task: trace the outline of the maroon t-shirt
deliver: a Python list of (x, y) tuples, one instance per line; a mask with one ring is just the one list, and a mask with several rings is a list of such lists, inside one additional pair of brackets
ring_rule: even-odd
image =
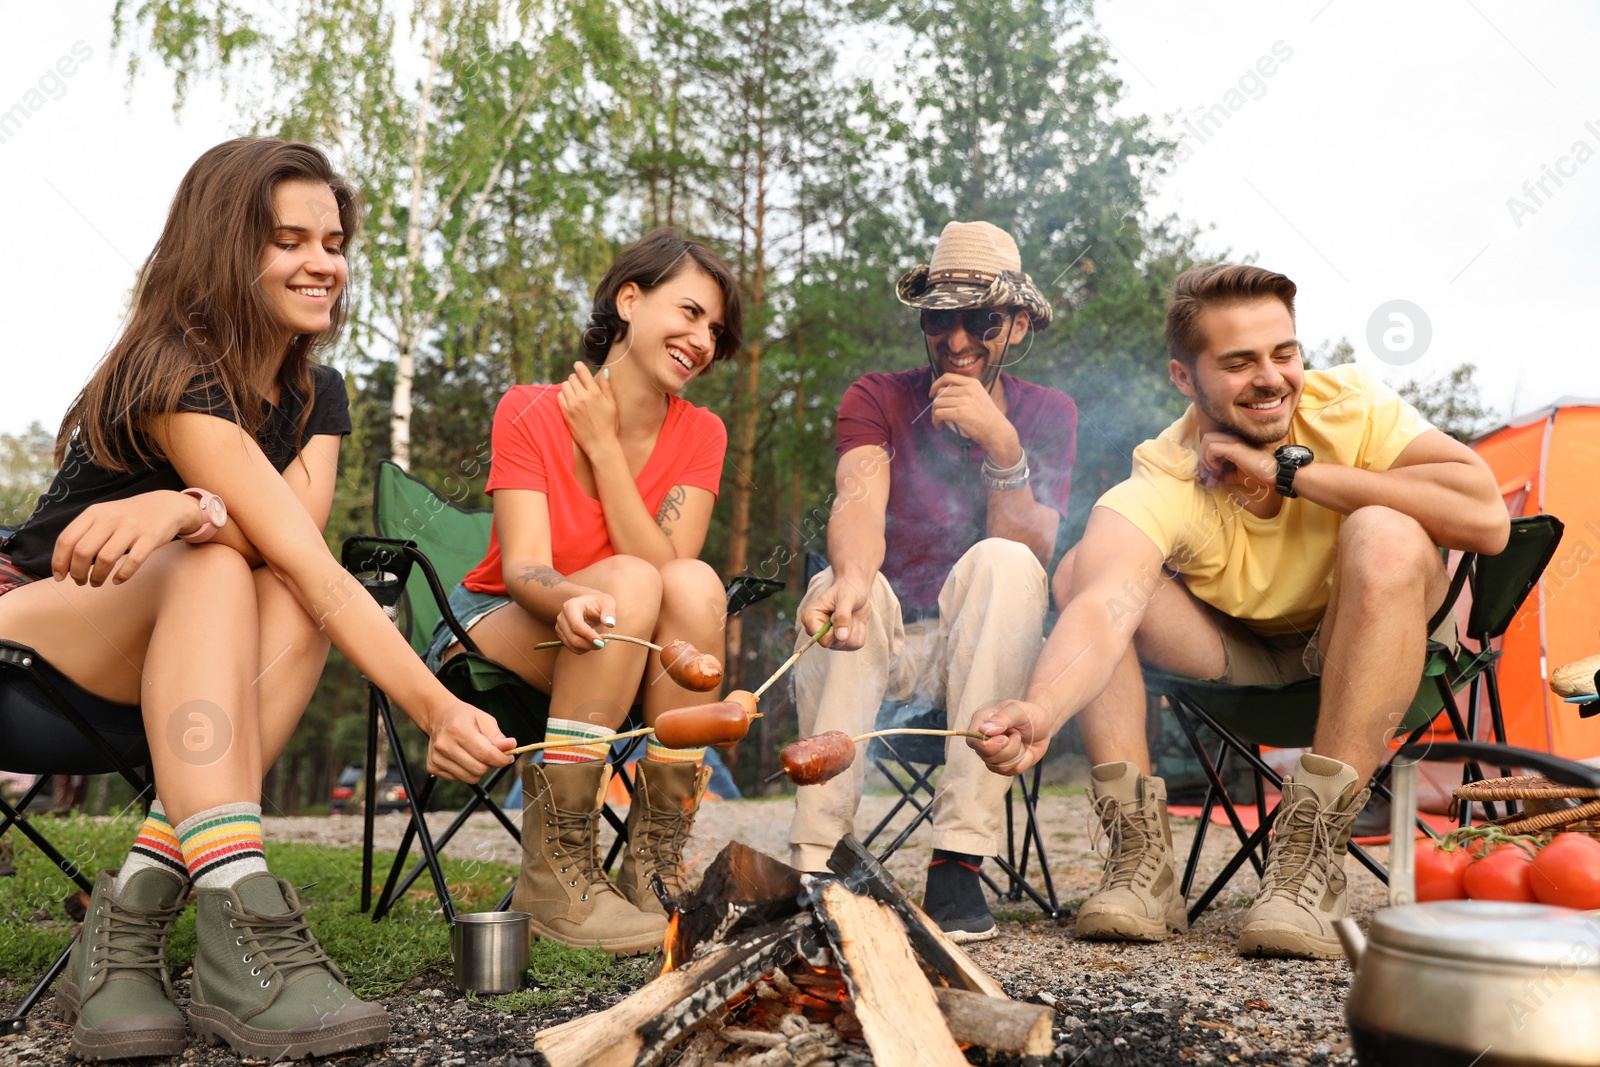
[[(886, 556), (882, 571), (896, 592), (907, 621), (936, 614), (939, 593), (952, 567), (966, 551), (986, 536), (988, 490), (979, 476), (985, 450), (964, 440), (953, 428), (935, 429), (931, 417), (932, 368), (924, 367), (898, 372), (868, 374), (850, 386), (841, 401), (837, 425), (837, 454), (873, 444), (889, 449), (891, 479), (886, 528)], [(1065, 516), (1074, 457), (1077, 414), (1073, 400), (1061, 391), (1002, 374), (1009, 419), (1029, 457), (1030, 487), (1035, 499)]]

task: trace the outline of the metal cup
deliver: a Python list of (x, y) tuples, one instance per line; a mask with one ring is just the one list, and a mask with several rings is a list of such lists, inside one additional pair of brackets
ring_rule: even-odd
[(521, 988), (529, 962), (531, 914), (525, 912), (507, 911), (457, 914), (451, 932), (454, 983), (460, 991), (491, 994), (508, 993)]

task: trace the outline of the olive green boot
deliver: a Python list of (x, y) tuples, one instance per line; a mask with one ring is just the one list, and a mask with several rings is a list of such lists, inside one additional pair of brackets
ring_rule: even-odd
[(609, 880), (601, 864), (597, 836), (600, 813), (612, 769), (602, 760), (577, 763), (540, 764), (529, 761), (524, 768), (523, 860), (511, 907), (530, 914), (533, 935), (581, 947), (597, 947), (616, 956), (648, 952), (663, 943), (667, 921), (660, 915), (643, 912), (627, 900)]
[(668, 895), (677, 899), (685, 893), (682, 853), (712, 774), (712, 769), (690, 763), (670, 763), (642, 759), (636, 764), (638, 777), (627, 823), (628, 844), (617, 883), (624, 896), (642, 911), (666, 917), (667, 912), (651, 885), (653, 876), (659, 876)]
[(66, 975), (57, 991), (58, 1012), (63, 1021), (74, 1024), (71, 1051), (78, 1059), (97, 1060), (181, 1055), (188, 1039), (184, 1019), (176, 1006), (164, 955), (168, 932), (184, 905), (188, 882), (165, 868), (146, 868), (132, 874), (119, 897), (112, 895), (116, 871), (102, 871), (97, 879), (79, 938), (70, 957)]
[(329, 1054), (389, 1040), (389, 1020), (382, 1006), (361, 1001), (345, 987), (343, 973), (330, 961), (310, 931), (292, 885), (262, 871), (244, 877), (229, 889), (197, 889), (197, 947), (190, 1011), (190, 1024), (210, 1045), (225, 1042), (244, 1056), (274, 1060)]
[(1134, 763), (1116, 762), (1097, 765), (1091, 769), (1092, 806), (1111, 845), (1100, 885), (1078, 910), (1076, 931), (1079, 938), (1154, 942), (1187, 930), (1187, 916), (1176, 873), (1164, 782), (1160, 777), (1142, 776)]

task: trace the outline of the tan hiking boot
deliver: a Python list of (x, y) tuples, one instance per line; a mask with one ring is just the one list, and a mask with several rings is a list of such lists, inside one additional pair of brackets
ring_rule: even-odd
[(1302, 755), (1294, 773), (1283, 781), (1282, 799), (1273, 829), (1267, 864), (1254, 905), (1249, 911), (1236, 948), (1240, 955), (1332, 959), (1344, 956), (1332, 923), (1348, 914), (1344, 861), (1354, 821), (1365, 805), (1370, 791), (1358, 790), (1356, 771), (1339, 761), (1309, 753)]
[(57, 991), (58, 1012), (64, 1022), (74, 1024), (70, 1052), (79, 1059), (98, 1060), (180, 1055), (187, 1044), (187, 1026), (176, 1005), (164, 954), (170, 927), (183, 908), (188, 888), (187, 880), (164, 868), (150, 867), (131, 874), (119, 897), (113, 891), (116, 871), (102, 871), (98, 876), (78, 941), (74, 945), (66, 976)]
[(1077, 937), (1088, 939), (1162, 941), (1172, 932), (1187, 932), (1185, 902), (1179, 892), (1166, 805), (1165, 782), (1159, 777), (1141, 776), (1136, 765), (1125, 761), (1096, 765), (1091, 771), (1092, 801), (1100, 823), (1111, 844), (1101, 884), (1077, 911)]
[(658, 874), (668, 895), (677, 899), (685, 893), (682, 853), (712, 774), (711, 768), (688, 763), (668, 763), (644, 759), (637, 762), (637, 781), (627, 823), (628, 844), (618, 879), (618, 888), (640, 911), (665, 917), (667, 912), (651, 885), (652, 877)]
[(604, 761), (560, 764), (527, 763), (524, 768), (523, 863), (512, 901), (513, 909), (529, 913), (534, 935), (581, 947), (597, 947), (615, 955), (639, 954), (661, 946), (667, 923), (662, 915), (645, 913), (628, 901), (608, 879), (601, 863), (597, 836), (600, 813), (612, 769)]

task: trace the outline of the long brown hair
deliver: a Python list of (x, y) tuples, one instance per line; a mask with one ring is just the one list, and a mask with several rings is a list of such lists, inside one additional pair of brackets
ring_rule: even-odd
[(63, 418), (54, 455), (59, 466), (75, 433), (95, 465), (118, 472), (165, 458), (147, 431), (152, 419), (176, 411), (185, 392), (194, 384), (225, 395), (245, 432), (257, 437), (264, 421), (260, 367), (280, 360), (276, 383), (304, 398), (300, 430), (310, 418), (313, 390), (309, 356), (335, 341), (347, 310), (348, 284), (333, 306), (331, 328), (316, 335), (294, 335), (287, 353), (277, 349), (283, 332), (258, 284), (261, 256), (278, 222), (273, 199), (277, 184), (295, 179), (324, 183), (335, 193), (347, 253), (360, 222), (357, 194), (316, 147), (273, 138), (251, 137), (230, 140), (207, 151), (191, 166), (179, 185), (157, 244), (139, 271), (127, 326)]

